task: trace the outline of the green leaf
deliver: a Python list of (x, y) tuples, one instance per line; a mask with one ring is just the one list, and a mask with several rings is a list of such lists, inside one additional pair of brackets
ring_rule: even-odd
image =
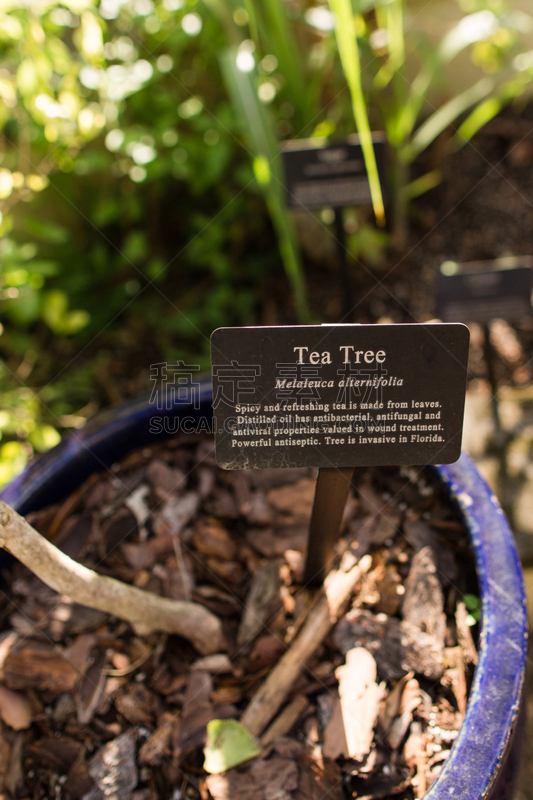
[(207, 726), (207, 743), (204, 751), (205, 757), (204, 768), (207, 772), (214, 773), (223, 772), (255, 757), (260, 753), (250, 732), (235, 719), (219, 720), (215, 719), (210, 721)]
[(279, 63), (280, 69), (287, 83), (293, 104), (297, 107), (302, 106), (307, 117), (311, 116), (311, 110), (306, 103), (309, 83), (305, 82), (305, 75), (299, 55), (297, 43), (287, 17), (288, 4), (280, 0), (269, 0), (265, 3), (260, 3), (259, 7), (264, 14), (265, 20), (264, 32), (270, 40), (271, 52), (275, 53)]
[(24, 34), (22, 26), (18, 19), (12, 14), (8, 14), (2, 13), (0, 16), (0, 38), (7, 39), (18, 40), (22, 38)]
[(336, 38), (342, 67), (350, 90), (352, 105), (357, 131), (359, 135), (365, 166), (367, 171), (373, 207), (376, 219), (379, 225), (383, 226), (385, 221), (384, 206), (380, 182), (373, 146), (372, 137), (362, 85), (360, 58), (356, 34), (356, 19), (353, 14), (350, 0), (329, 0), (330, 11), (334, 14)]
[(122, 252), (125, 259), (132, 263), (136, 263), (145, 259), (148, 253), (148, 242), (145, 232), (140, 230), (133, 230), (128, 233), (122, 248)]
[(59, 289), (55, 289), (46, 293), (43, 300), (42, 318), (55, 333), (62, 335), (68, 335), (76, 333), (88, 324), (90, 320), (90, 316), (86, 310), (76, 310), (68, 311), (68, 298), (65, 292)]
[(224, 81), (240, 122), (243, 131), (254, 151), (250, 153), (262, 167), (258, 177), (266, 176), (265, 166), (269, 168), (271, 177), (268, 183), (260, 184), (264, 192), (267, 205), (277, 236), (280, 252), (288, 279), (290, 283), (299, 322), (308, 322), (310, 317), (306, 294), (305, 277), (300, 257), (297, 239), (291, 218), (287, 213), (278, 142), (271, 114), (258, 97), (255, 83), (256, 73), (239, 71), (236, 60), (237, 51), (232, 48), (222, 53), (220, 59)]
[(500, 26), (499, 20), (492, 11), (486, 9), (464, 16), (443, 38), (438, 49), (439, 58), (444, 63), (449, 62), (468, 46), (491, 37), (497, 32)]
[(101, 23), (97, 16), (91, 11), (87, 11), (81, 14), (81, 25), (75, 33), (79, 33), (78, 38), (78, 44), (83, 54), (89, 63), (99, 64), (103, 58), (103, 37)]
[(261, 155), (254, 158), (253, 164), (253, 168), (256, 179), (261, 186), (265, 186), (269, 184), (271, 179), (271, 175), (270, 166), (268, 160), (265, 156)]
[(479, 596), (469, 593), (463, 594), (463, 600), (467, 609), (472, 612), (480, 611), (481, 603)]
[(88, 325), (90, 321), (90, 314), (85, 310), (81, 309), (71, 310), (66, 317), (62, 331), (66, 334), (73, 334), (78, 332)]
[(402, 149), (401, 155), (404, 160), (409, 163), (435, 140), (437, 136), (456, 120), (459, 116), (489, 94), (494, 89), (494, 81), (486, 76), (462, 93), (453, 98), (434, 113), (418, 128), (410, 144)]
[(38, 294), (30, 284), (26, 284), (20, 287), (18, 297), (5, 301), (5, 313), (13, 320), (22, 324), (28, 324), (32, 322), (37, 318), (39, 309), (39, 301)]
[(17, 70), (17, 85), (19, 90), (22, 95), (28, 95), (36, 91), (39, 84), (39, 78), (35, 62), (30, 58), (25, 58), (20, 64)]
[(0, 486), (6, 484), (22, 471), (27, 462), (31, 449), (20, 442), (13, 441), (5, 444), (0, 447)]
[(67, 228), (52, 222), (39, 219), (35, 217), (26, 217), (24, 224), (26, 229), (29, 233), (38, 238), (49, 243), (61, 245), (66, 243), (69, 238), (69, 232)]
[(500, 87), (494, 96), (488, 98), (476, 106), (459, 128), (455, 136), (456, 139), (460, 145), (464, 144), (470, 140), (474, 134), (501, 111), (503, 107), (521, 95), (533, 79), (533, 77), (528, 71), (513, 77)]
[(36, 426), (36, 429), (29, 434), (29, 441), (37, 452), (44, 452), (58, 444), (61, 440), (61, 436), (55, 428), (47, 424)]
[(428, 92), (445, 65), (453, 59), (469, 46), (488, 37), (491, 30), (498, 30), (498, 21), (492, 11), (484, 10), (464, 17), (445, 35), (434, 52), (428, 52), (422, 60), (422, 68), (412, 81), (411, 91), (399, 114), (397, 125), (397, 140), (392, 143), (398, 146), (406, 141), (412, 130), (421, 111)]
[(438, 169), (429, 172), (414, 180), (406, 186), (404, 190), (407, 198), (411, 200), (425, 193), (440, 184), (443, 179), (442, 172)]
[(59, 74), (64, 74), (68, 72), (72, 65), (72, 59), (71, 59), (68, 47), (58, 37), (49, 36), (47, 39), (47, 48), (53, 63), (55, 71)]
[(55, 261), (43, 259), (35, 259), (30, 262), (28, 266), (28, 271), (45, 276), (57, 275), (59, 270), (59, 263)]

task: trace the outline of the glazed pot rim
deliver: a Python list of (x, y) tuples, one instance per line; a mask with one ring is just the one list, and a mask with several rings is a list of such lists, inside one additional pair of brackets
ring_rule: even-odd
[[(509, 525), (497, 500), (469, 457), (463, 454), (455, 464), (427, 468), (434, 478), (445, 486), (450, 497), (457, 505), (468, 529), (475, 557), (482, 602), (482, 618), (479, 642), (479, 658), (468, 702), (466, 715), (449, 757), (440, 775), (425, 796), (426, 800), (461, 797), (470, 800), (488, 797), (508, 752), (510, 738), (518, 717), (527, 653), (527, 614), (521, 566)], [(211, 419), (211, 381), (208, 377), (202, 381), (195, 406), (188, 403), (177, 403), (167, 409), (159, 409), (145, 397), (110, 411), (73, 434), (32, 464), (3, 490), (0, 497), (23, 514), (36, 510), (67, 495), (92, 473), (110, 467), (130, 450), (168, 437), (168, 426), (162, 425), (154, 433), (154, 420), (178, 421), (185, 416), (191, 420)]]

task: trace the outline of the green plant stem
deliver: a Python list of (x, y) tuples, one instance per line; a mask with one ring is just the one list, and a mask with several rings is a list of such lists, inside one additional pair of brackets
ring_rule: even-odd
[(462, 146), (471, 139), (475, 133), (501, 111), (504, 106), (520, 96), (531, 83), (533, 76), (528, 72), (522, 72), (512, 78), (499, 87), (495, 95), (481, 102), (469, 115), (459, 128), (454, 137), (458, 146)]
[(437, 138), (437, 136), (456, 120), (459, 116), (487, 96), (494, 89), (494, 82), (491, 78), (483, 77), (482, 79), (460, 94), (454, 97), (426, 119), (423, 124), (419, 127), (409, 143), (400, 151), (400, 156), (407, 161), (412, 161)]
[(248, 25), (252, 41), (258, 46), (259, 44), (259, 29), (256, 12), (253, 0), (244, 0), (244, 5), (248, 15)]
[(271, 117), (267, 108), (259, 100), (254, 82), (254, 72), (241, 72), (236, 65), (236, 51), (232, 49), (222, 54), (221, 59), (223, 77), (231, 100), (240, 121), (241, 127), (252, 148), (257, 161), (261, 159), (264, 175), (257, 181), (264, 193), (268, 209), (274, 226), (285, 271), (291, 287), (298, 321), (307, 323), (310, 319), (310, 313), (307, 301), (306, 285), (304, 273), (300, 258), (298, 245), (291, 218), (287, 212), (284, 185), (282, 179), (278, 142)]
[(305, 277), (300, 263), (298, 246), (293, 226), (289, 217), (284, 200), (280, 200), (279, 193), (272, 189), (266, 191), (266, 202), (277, 235), (278, 243), (286, 274), (290, 284), (296, 311), (297, 319), (302, 323), (311, 321), (311, 316), (307, 301), (307, 293)]
[(390, 61), (396, 74), (399, 71), (405, 60), (404, 20), (403, 17), (403, 0), (394, 0), (385, 6), (388, 34), (388, 44)]
[(406, 241), (407, 231), (407, 221), (408, 199), (407, 193), (405, 190), (409, 180), (410, 168), (409, 164), (402, 159), (398, 152), (396, 152), (394, 162), (393, 189), (393, 226), (392, 241), (395, 249), (399, 250), (403, 249)]
[(368, 176), (374, 212), (378, 225), (384, 226), (385, 222), (384, 206), (378, 170), (376, 162), (371, 133), (361, 79), (361, 72), (359, 52), (355, 30), (355, 20), (349, 0), (329, 0), (330, 8), (334, 16), (336, 37), (341, 61), (351, 94), (352, 107), (356, 125), (360, 140)]
[(302, 107), (306, 117), (311, 110), (306, 108), (307, 88), (305, 80), (303, 66), (293, 34), (288, 22), (285, 9), (286, 5), (282, 0), (270, 0), (261, 3), (266, 19), (266, 28), (274, 45), (273, 49), (278, 58), (279, 64), (286, 80), (296, 108)]

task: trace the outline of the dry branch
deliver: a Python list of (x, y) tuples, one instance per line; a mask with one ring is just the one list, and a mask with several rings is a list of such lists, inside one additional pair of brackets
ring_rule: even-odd
[(45, 583), (60, 594), (68, 596), (76, 603), (106, 612), (129, 622), (138, 634), (143, 635), (156, 631), (163, 631), (179, 635), (191, 641), (198, 651), (204, 655), (219, 652), (225, 648), (219, 619), (200, 604), (163, 598), (108, 577), (100, 575), (72, 560), (32, 528), (25, 520), (6, 504), (0, 500), (0, 545), (18, 559)]
[(298, 694), (293, 699), (283, 710), (261, 737), (260, 746), (264, 748), (280, 736), (284, 736), (290, 732), (292, 728), (309, 705), (309, 699), (304, 695)]
[(256, 736), (260, 735), (282, 705), (288, 693), (312, 654), (317, 650), (344, 610), (354, 588), (362, 575), (369, 570), (372, 562), (371, 557), (367, 555), (362, 558), (360, 562), (347, 571), (340, 570), (330, 573), (325, 582), (323, 595), (312, 609), (301, 631), (256, 693), (241, 717), (241, 722)]

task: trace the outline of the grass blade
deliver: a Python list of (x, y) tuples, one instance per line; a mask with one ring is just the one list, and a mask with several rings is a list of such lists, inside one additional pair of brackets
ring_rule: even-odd
[(384, 206), (381, 188), (365, 101), (362, 87), (359, 51), (356, 37), (355, 18), (352, 11), (350, 0), (329, 0), (329, 5), (335, 20), (335, 31), (341, 63), (350, 91), (354, 116), (357, 130), (359, 135), (368, 176), (373, 207), (377, 223), (382, 227), (385, 222)]
[(456, 120), (460, 115), (488, 95), (494, 89), (494, 80), (485, 77), (460, 94), (453, 98), (431, 115), (417, 130), (411, 142), (400, 151), (400, 155), (405, 162), (410, 163), (435, 140), (437, 136)]
[(493, 11), (486, 10), (465, 16), (445, 35), (434, 53), (427, 53), (423, 61), (423, 66), (412, 82), (411, 91), (399, 116), (398, 127), (398, 140), (406, 141), (412, 132), (427, 96), (427, 92), (440, 71), (448, 63), (454, 59), (468, 47), (489, 37), (498, 29), (499, 22)]
[(254, 79), (255, 72), (244, 72), (238, 69), (236, 61), (237, 50), (231, 49), (224, 52), (221, 57), (221, 64), (224, 81), (233, 106), (240, 120), (241, 127), (254, 153), (254, 171), (259, 184), (264, 192), (268, 209), (275, 229), (286, 274), (290, 284), (299, 322), (307, 322), (311, 318), (307, 301), (305, 276), (301, 263), (296, 235), (286, 205), (278, 142), (271, 117), (267, 108), (258, 98)]
[(471, 113), (461, 125), (455, 135), (455, 139), (460, 147), (470, 140), (474, 134), (502, 110), (502, 108), (523, 93), (533, 79), (533, 75), (524, 72), (514, 76), (502, 86), (498, 90), (494, 96), (487, 99), (479, 104)]

